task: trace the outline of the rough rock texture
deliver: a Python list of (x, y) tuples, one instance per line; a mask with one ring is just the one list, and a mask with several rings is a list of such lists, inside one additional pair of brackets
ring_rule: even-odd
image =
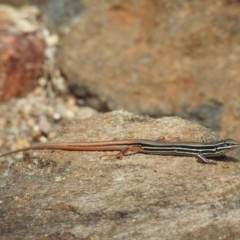
[(239, 65), (240, 61), (239, 48), (240, 5), (239, 1), (219, 0), (215, 1), (189, 0), (157, 0), (124, 1), (88, 0), (83, 2), (84, 10), (79, 19), (62, 41), (58, 59), (63, 72), (74, 92), (80, 97), (85, 99), (86, 103), (102, 111), (118, 109), (126, 109), (132, 112), (153, 116), (178, 115), (199, 121), (205, 125), (217, 130), (222, 129), (222, 135), (239, 138), (238, 130), (240, 121), (239, 108), (240, 84), (239, 79), (240, 71)]
[(6, 101), (14, 96), (23, 96), (31, 90), (37, 85), (37, 81), (40, 76), (42, 67), (44, 60), (44, 42), (41, 36), (37, 32), (37, 28), (29, 22), (23, 18), (19, 12), (11, 7), (1, 5), (0, 8), (0, 102)]
[[(240, 170), (240, 162), (230, 157), (224, 158), (215, 165), (208, 165), (197, 163), (195, 158), (136, 154), (131, 154), (120, 160), (114, 159), (115, 152), (83, 152), (49, 151), (32, 151), (25, 153), (23, 161), (15, 162), (10, 169), (1, 169), (0, 190), (0, 231), (1, 239), (160, 239), (239, 239), (240, 190), (239, 176)], [(178, 137), (182, 140), (190, 140), (197, 141), (218, 139), (218, 137), (208, 129), (181, 119), (168, 117), (156, 120), (149, 118), (136, 116), (125, 112), (115, 112), (95, 116), (86, 120), (62, 127), (55, 141), (83, 141), (106, 140), (128, 138), (140, 138), (155, 139), (162, 135), (170, 139)], [(240, 157), (239, 151), (236, 156)]]

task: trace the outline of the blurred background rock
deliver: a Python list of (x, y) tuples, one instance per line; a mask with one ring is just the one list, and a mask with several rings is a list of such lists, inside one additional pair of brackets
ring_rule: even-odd
[[(2, 100), (6, 102), (0, 106), (2, 122), (7, 124), (1, 131), (2, 139), (11, 138), (11, 141), (3, 141), (7, 149), (18, 147), (13, 143), (18, 141), (5, 130), (12, 128), (13, 114), (19, 130), (9, 131), (22, 139), (27, 139), (26, 144), (35, 141), (46, 141), (50, 136), (54, 136), (55, 127), (65, 121), (82, 119), (95, 113), (123, 109), (137, 114), (157, 117), (177, 115), (199, 123), (216, 131), (224, 138), (229, 137), (239, 140), (240, 106), (240, 81), (239, 76), (240, 50), (239, 46), (240, 36), (240, 2), (232, 0), (203, 1), (197, 0), (192, 1), (154, 0), (127, 1), (121, 0), (112, 1), (78, 0), (54, 0), (44, 1), (31, 0), (27, 1), (0, 1), (2, 3), (12, 7), (18, 17), (2, 30), (2, 53), (1, 68), (5, 74), (1, 76), (1, 92), (8, 95)], [(15, 98), (6, 103), (15, 84), (19, 82), (19, 90), (11, 96), (26, 97), (21, 99)], [(42, 131), (39, 122), (51, 122), (52, 130), (48, 126), (49, 132)], [(17, 120), (22, 108), (27, 110), (28, 115)], [(34, 138), (30, 137), (36, 129), (40, 129)], [(8, 90), (4, 90), (4, 82), (8, 84)], [(31, 57), (22, 53), (28, 50)], [(20, 27), (20, 22), (25, 22), (21, 25), (29, 28)], [(30, 121), (31, 128), (26, 127)], [(9, 54), (8, 49), (12, 49)]]

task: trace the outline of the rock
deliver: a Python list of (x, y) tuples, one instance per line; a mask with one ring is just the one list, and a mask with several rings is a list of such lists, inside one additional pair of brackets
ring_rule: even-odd
[(28, 4), (32, 4), (32, 0), (16, 0), (18, 1), (14, 0), (0, 0), (0, 4), (6, 4), (11, 5), (15, 7), (21, 7)]
[[(215, 165), (208, 165), (197, 163), (195, 157), (183, 157), (137, 154), (130, 154), (121, 160), (114, 159), (115, 152), (73, 152), (57, 150), (53, 151), (44, 150), (25, 153), (23, 161), (14, 162), (10, 169), (1, 169), (0, 181), (1, 185), (0, 200), (1, 205), (0, 218), (1, 239), (128, 239), (160, 239), (192, 239), (227, 239), (237, 239), (239, 235), (240, 213), (239, 199), (240, 195), (239, 178), (240, 169), (239, 160), (234, 161), (229, 157)], [(95, 116), (85, 120), (61, 127), (55, 142), (86, 141), (139, 138), (156, 139), (160, 136), (164, 136), (170, 140), (178, 136), (183, 141), (189, 140), (193, 141), (214, 140), (219, 137), (212, 132), (201, 126), (176, 117), (168, 117), (157, 119), (137, 116), (123, 111), (119, 111)]]
[(67, 31), (68, 27), (72, 25), (75, 21), (75, 19), (79, 17), (79, 15), (81, 12), (83, 7), (81, 1), (79, 0), (47, 0), (43, 1), (34, 1), (33, 4), (37, 5), (39, 9), (41, 9), (42, 16), (42, 20), (49, 29), (54, 32), (58, 32)]
[(239, 110), (240, 101), (236, 101), (240, 95), (239, 73), (239, 44), (238, 40), (240, 34), (237, 30), (240, 22), (240, 5), (238, 1), (232, 1), (218, 0), (213, 2), (197, 0), (191, 1), (177, 1), (173, 0), (155, 1), (126, 1), (122, 0), (109, 2), (105, 0), (98, 1), (96, 5), (94, 0), (83, 1), (84, 9), (78, 21), (63, 38), (58, 56), (58, 60), (62, 70), (67, 79), (72, 90), (76, 95), (85, 100), (86, 104), (102, 111), (124, 109), (139, 114), (144, 114), (156, 117), (167, 115), (177, 115), (190, 118), (216, 130), (221, 129), (223, 135), (239, 139), (238, 129), (240, 121)]
[(41, 10), (41, 19), (44, 23), (45, 26), (53, 32), (58, 32), (65, 31), (68, 27), (72, 25), (75, 20), (75, 18), (79, 16), (79, 14), (82, 10), (83, 6), (82, 5), (81, 0), (43, 0), (45, 1), (39, 0), (0, 0), (0, 4), (7, 4), (15, 7), (22, 8), (36, 6)]
[(14, 96), (23, 96), (31, 90), (37, 85), (37, 81), (40, 76), (44, 59), (44, 42), (42, 38), (38, 33), (38, 30), (36, 26), (25, 19), (21, 16), (20, 12), (9, 6), (1, 5), (0, 8), (0, 70), (0, 103), (8, 100)]

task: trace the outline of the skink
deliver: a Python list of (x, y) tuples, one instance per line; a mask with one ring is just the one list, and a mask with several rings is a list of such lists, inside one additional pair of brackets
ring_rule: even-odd
[(223, 155), (227, 152), (236, 148), (239, 147), (239, 143), (231, 139), (224, 140), (212, 142), (171, 142), (165, 141), (164, 137), (157, 140), (136, 139), (128, 140), (122, 140), (87, 142), (63, 143), (58, 143), (40, 144), (34, 145), (20, 149), (0, 155), (0, 157), (6, 156), (23, 151), (31, 150), (44, 149), (76, 151), (120, 151), (115, 157), (120, 158), (130, 151), (147, 154), (169, 155), (188, 156), (194, 156), (203, 163), (209, 163), (214, 164), (213, 162), (208, 160), (206, 157), (215, 157)]

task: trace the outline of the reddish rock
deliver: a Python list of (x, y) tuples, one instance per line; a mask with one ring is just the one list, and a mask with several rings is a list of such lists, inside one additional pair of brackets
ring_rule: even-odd
[(0, 102), (6, 101), (14, 96), (23, 96), (35, 87), (38, 79), (41, 73), (41, 68), (44, 61), (44, 42), (41, 36), (37, 33), (37, 29), (20, 16), (18, 12), (12, 8), (4, 6), (0, 6), (0, 77)]

